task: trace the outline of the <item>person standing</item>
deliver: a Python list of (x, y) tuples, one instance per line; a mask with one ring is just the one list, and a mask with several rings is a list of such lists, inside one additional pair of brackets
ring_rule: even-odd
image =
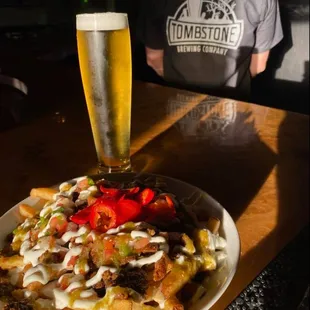
[(145, 46), (147, 61), (148, 65), (154, 69), (158, 75), (162, 77), (171, 84), (185, 88), (196, 89), (223, 96), (234, 97), (238, 99), (248, 99), (250, 95), (251, 78), (264, 71), (266, 67), (270, 51), (275, 46), (282, 40), (283, 34), (279, 11), (278, 0), (148, 0), (141, 3), (138, 32), (140, 39)]

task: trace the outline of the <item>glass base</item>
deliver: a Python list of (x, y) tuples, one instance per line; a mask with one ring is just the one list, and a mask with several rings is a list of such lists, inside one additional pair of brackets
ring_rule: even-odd
[(100, 163), (98, 165), (98, 173), (101, 174), (119, 173), (131, 172), (132, 171), (131, 164), (130, 162), (124, 165), (120, 166), (105, 166), (104, 164)]

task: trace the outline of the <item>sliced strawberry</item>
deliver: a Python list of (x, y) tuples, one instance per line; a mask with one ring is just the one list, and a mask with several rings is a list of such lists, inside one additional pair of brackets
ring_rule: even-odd
[(135, 220), (141, 212), (141, 205), (137, 202), (133, 200), (127, 199), (123, 199), (118, 202), (117, 209), (117, 224), (119, 225)]
[(115, 201), (111, 199), (99, 198), (96, 203), (92, 206), (92, 210), (90, 216), (90, 224), (92, 228), (100, 231), (105, 232), (110, 229), (116, 227), (117, 219), (116, 209), (117, 205), (116, 201)]
[(75, 223), (79, 225), (81, 225), (86, 224), (89, 220), (92, 208), (92, 206), (89, 206), (82, 210), (77, 212), (77, 213), (70, 217), (70, 220)]
[(143, 206), (145, 206), (149, 204), (153, 199), (155, 195), (155, 192), (152, 190), (148, 188), (147, 188), (143, 190), (143, 191), (138, 194), (137, 199), (139, 203)]

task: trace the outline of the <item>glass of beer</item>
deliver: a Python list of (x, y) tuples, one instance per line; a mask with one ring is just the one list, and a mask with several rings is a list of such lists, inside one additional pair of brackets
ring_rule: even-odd
[(99, 173), (127, 172), (131, 170), (130, 155), (131, 100), (132, 86), (132, 73), (131, 50), (130, 34), (127, 14), (118, 13), (95, 13), (93, 14), (81, 14), (77, 15), (77, 37), (80, 68), (85, 96), (93, 134), (99, 165)]

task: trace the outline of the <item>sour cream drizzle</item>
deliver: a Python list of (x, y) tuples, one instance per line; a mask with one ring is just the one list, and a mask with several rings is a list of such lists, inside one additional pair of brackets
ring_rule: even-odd
[(164, 255), (164, 251), (159, 251), (153, 255), (138, 260), (130, 261), (129, 266), (132, 268), (136, 268), (136, 267), (140, 268), (144, 266), (145, 265), (149, 265), (155, 263), (160, 260), (163, 256)]
[(166, 239), (164, 237), (160, 236), (153, 237), (148, 234), (148, 233), (140, 231), (133, 231), (131, 232), (131, 236), (133, 239), (140, 238), (145, 238), (149, 239), (149, 242), (152, 243), (156, 243), (161, 244), (161, 245), (160, 249), (167, 253), (169, 252), (169, 246)]
[(39, 265), (35, 267), (30, 269), (25, 273), (24, 277), (23, 286), (26, 287), (31, 283), (34, 282), (38, 282), (44, 285), (48, 283), (50, 279), (48, 270), (43, 266), (41, 265)]
[(86, 286), (89, 287), (93, 286), (100, 282), (102, 279), (102, 275), (107, 271), (111, 271), (109, 272), (114, 273), (118, 270), (117, 269), (103, 266), (99, 268), (96, 275), (86, 282)]

